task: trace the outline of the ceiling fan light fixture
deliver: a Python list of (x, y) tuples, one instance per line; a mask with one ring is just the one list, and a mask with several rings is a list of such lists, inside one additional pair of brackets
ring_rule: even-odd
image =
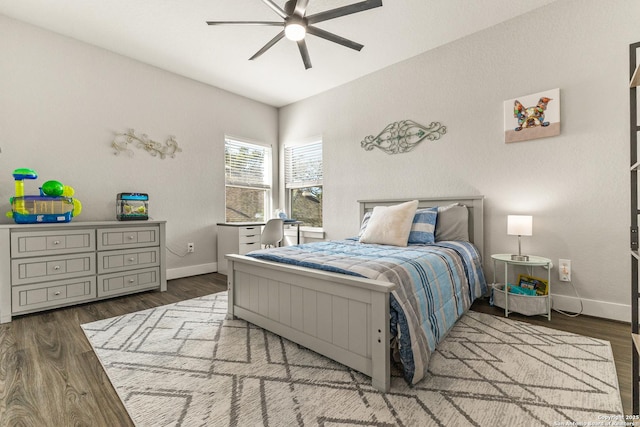
[(305, 38), (307, 33), (354, 50), (359, 51), (365, 46), (353, 41), (316, 27), (315, 24), (348, 15), (383, 6), (382, 0), (362, 0), (358, 2), (313, 14), (307, 16), (307, 8), (311, 0), (278, 0), (279, 4), (285, 1), (283, 8), (274, 0), (261, 0), (268, 6), (284, 21), (205, 21), (209, 25), (254, 25), (279, 27), (280, 31), (248, 60), (253, 60), (259, 57), (284, 38), (296, 42), (306, 70), (312, 67)]
[(292, 41), (299, 41), (304, 39), (306, 34), (306, 27), (301, 20), (291, 19), (286, 22), (285, 28), (285, 37)]

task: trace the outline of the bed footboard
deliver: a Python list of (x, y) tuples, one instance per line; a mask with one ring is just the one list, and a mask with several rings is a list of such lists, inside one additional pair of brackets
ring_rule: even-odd
[(259, 260), (241, 255), (227, 255), (228, 267), (228, 315), (238, 317), (308, 348), (327, 357), (372, 377), (372, 386), (382, 391), (388, 391), (390, 386), (390, 370), (389, 293), (396, 287), (392, 283)]

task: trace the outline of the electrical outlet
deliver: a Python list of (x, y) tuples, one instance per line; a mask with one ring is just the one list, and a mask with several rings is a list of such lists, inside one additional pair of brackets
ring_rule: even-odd
[(187, 251), (188, 253), (192, 253), (196, 250), (194, 248), (194, 243), (191, 243), (191, 242), (187, 244)]
[(571, 280), (571, 260), (563, 259), (559, 259), (559, 280), (565, 282), (570, 282)]

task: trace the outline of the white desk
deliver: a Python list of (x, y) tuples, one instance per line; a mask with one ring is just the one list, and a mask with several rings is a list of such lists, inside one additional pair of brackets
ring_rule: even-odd
[(256, 250), (261, 248), (260, 242), (262, 226), (266, 224), (263, 222), (255, 223), (218, 223), (217, 226), (217, 260), (218, 272), (222, 274), (227, 274), (227, 262), (224, 255), (230, 253), (243, 255), (251, 251)]
[(300, 225), (304, 223), (303, 222), (298, 220), (285, 220), (283, 225), (285, 226), (288, 225), (295, 225), (297, 228), (297, 232), (296, 237), (297, 235), (297, 240), (296, 244), (300, 244)]
[[(251, 251), (256, 250), (261, 248), (261, 238), (262, 228), (266, 222), (240, 222), (238, 223), (217, 223), (217, 260), (218, 272), (222, 274), (227, 274), (227, 262), (224, 255), (230, 253), (243, 255)], [(293, 225), (297, 227), (297, 243), (300, 244), (300, 225), (304, 222), (295, 220), (284, 222), (284, 225)]]

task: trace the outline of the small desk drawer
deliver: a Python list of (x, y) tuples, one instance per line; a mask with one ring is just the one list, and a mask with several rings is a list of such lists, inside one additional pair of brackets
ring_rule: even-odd
[(12, 285), (18, 285), (83, 276), (95, 274), (95, 253), (81, 253), (68, 255), (48, 257), (24, 258), (13, 259), (11, 263), (12, 269)]
[(250, 243), (259, 243), (261, 239), (261, 235), (260, 234), (257, 234), (253, 235), (239, 236), (239, 244)]
[(247, 226), (245, 227), (239, 227), (238, 229), (238, 233), (240, 237), (245, 236), (256, 236), (254, 235), (260, 236), (261, 234), (261, 226)]
[(72, 279), (12, 287), (12, 314), (16, 314), (24, 312), (41, 310), (95, 299), (96, 293), (96, 281), (95, 276), (76, 279)]
[(71, 253), (95, 251), (95, 231), (90, 229), (81, 229), (79, 230), (65, 230), (63, 234), (59, 231), (40, 231), (11, 232), (11, 254), (12, 258)]
[(257, 242), (249, 243), (239, 244), (239, 249), (238, 254), (243, 255), (251, 251), (260, 249), (261, 247), (259, 241)]
[(97, 246), (98, 250), (113, 249), (124, 249), (128, 247), (159, 246), (159, 227), (129, 227), (127, 228), (119, 228), (97, 229)]
[(136, 249), (113, 251), (104, 251), (98, 253), (98, 274), (108, 273), (113, 272), (146, 267), (155, 266), (159, 264), (159, 250), (156, 246), (149, 248)]
[(142, 269), (102, 275), (98, 276), (97, 297), (103, 297), (130, 293), (139, 290), (153, 289), (160, 287), (160, 276), (158, 267)]

